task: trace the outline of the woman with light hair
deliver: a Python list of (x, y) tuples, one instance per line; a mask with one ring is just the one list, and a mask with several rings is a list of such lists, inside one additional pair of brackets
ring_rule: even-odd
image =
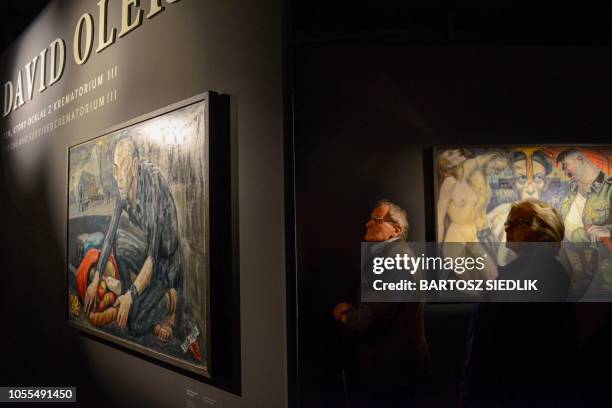
[(510, 212), (520, 210), (528, 212), (532, 214), (532, 230), (542, 235), (540, 242), (559, 242), (563, 240), (564, 234), (564, 224), (559, 211), (548, 203), (540, 201), (536, 199), (531, 198), (520, 202), (513, 204)]
[(504, 224), (508, 246), (511, 249), (517, 254), (529, 246), (524, 242), (556, 243), (553, 247), (558, 252), (565, 231), (564, 224), (559, 211), (550, 204), (531, 198), (519, 202), (512, 205), (506, 223)]
[(576, 406), (569, 398), (568, 392), (572, 389), (571, 358), (576, 355), (575, 309), (573, 303), (566, 301), (569, 293), (570, 281), (566, 270), (557, 257), (559, 247), (564, 235), (564, 227), (559, 211), (549, 204), (533, 199), (528, 199), (512, 205), (505, 225), (507, 244), (518, 256), (507, 265), (499, 267), (498, 281), (533, 281), (537, 290), (501, 290), (491, 294), (489, 302), (478, 305), (470, 326), (468, 345), (468, 357), (463, 384), (463, 406), (470, 407)]

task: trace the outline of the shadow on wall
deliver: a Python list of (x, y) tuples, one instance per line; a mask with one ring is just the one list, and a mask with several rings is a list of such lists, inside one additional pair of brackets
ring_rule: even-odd
[(10, 183), (7, 179), (7, 156), (1, 156), (0, 184), (2, 227), (0, 233), (1, 257), (0, 262), (3, 278), (0, 287), (3, 333), (1, 337), (2, 365), (0, 372), (0, 382), (5, 386), (77, 386), (77, 401), (90, 406), (109, 404), (106, 390), (98, 384), (87, 359), (96, 357), (85, 354), (80, 334), (66, 324), (65, 256), (60, 240), (54, 233), (48, 187), (50, 182), (44, 170), (48, 164), (44, 158), (37, 173), (32, 179), (35, 184), (23, 195), (9, 194)]

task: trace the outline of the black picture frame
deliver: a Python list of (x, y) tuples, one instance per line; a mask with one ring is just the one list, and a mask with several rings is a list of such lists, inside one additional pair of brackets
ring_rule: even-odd
[(236, 174), (236, 157), (230, 129), (230, 96), (208, 91), (132, 119), (99, 132), (93, 137), (67, 148), (66, 184), (67, 210), (66, 214), (67, 242), (69, 238), (69, 220), (70, 150), (78, 146), (199, 103), (205, 104), (205, 124), (207, 169), (202, 169), (207, 180), (207, 237), (206, 241), (208, 258), (207, 285), (207, 367), (203, 370), (135, 343), (76, 322), (70, 318), (70, 245), (66, 243), (65, 285), (66, 317), (68, 324), (88, 337), (188, 376), (238, 395), (241, 393), (240, 282), (238, 251), (238, 214)]

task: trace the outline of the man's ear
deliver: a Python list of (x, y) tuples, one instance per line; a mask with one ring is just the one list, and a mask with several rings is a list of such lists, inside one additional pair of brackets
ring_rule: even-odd
[(394, 237), (401, 236), (402, 231), (402, 227), (398, 225), (394, 225)]

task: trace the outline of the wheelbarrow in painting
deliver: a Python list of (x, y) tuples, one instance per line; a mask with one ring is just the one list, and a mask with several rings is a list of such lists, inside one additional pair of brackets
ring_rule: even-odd
[(209, 218), (208, 98), (129, 125), (70, 148), (68, 174), (68, 320), (80, 329), (169, 363), (209, 377)]

